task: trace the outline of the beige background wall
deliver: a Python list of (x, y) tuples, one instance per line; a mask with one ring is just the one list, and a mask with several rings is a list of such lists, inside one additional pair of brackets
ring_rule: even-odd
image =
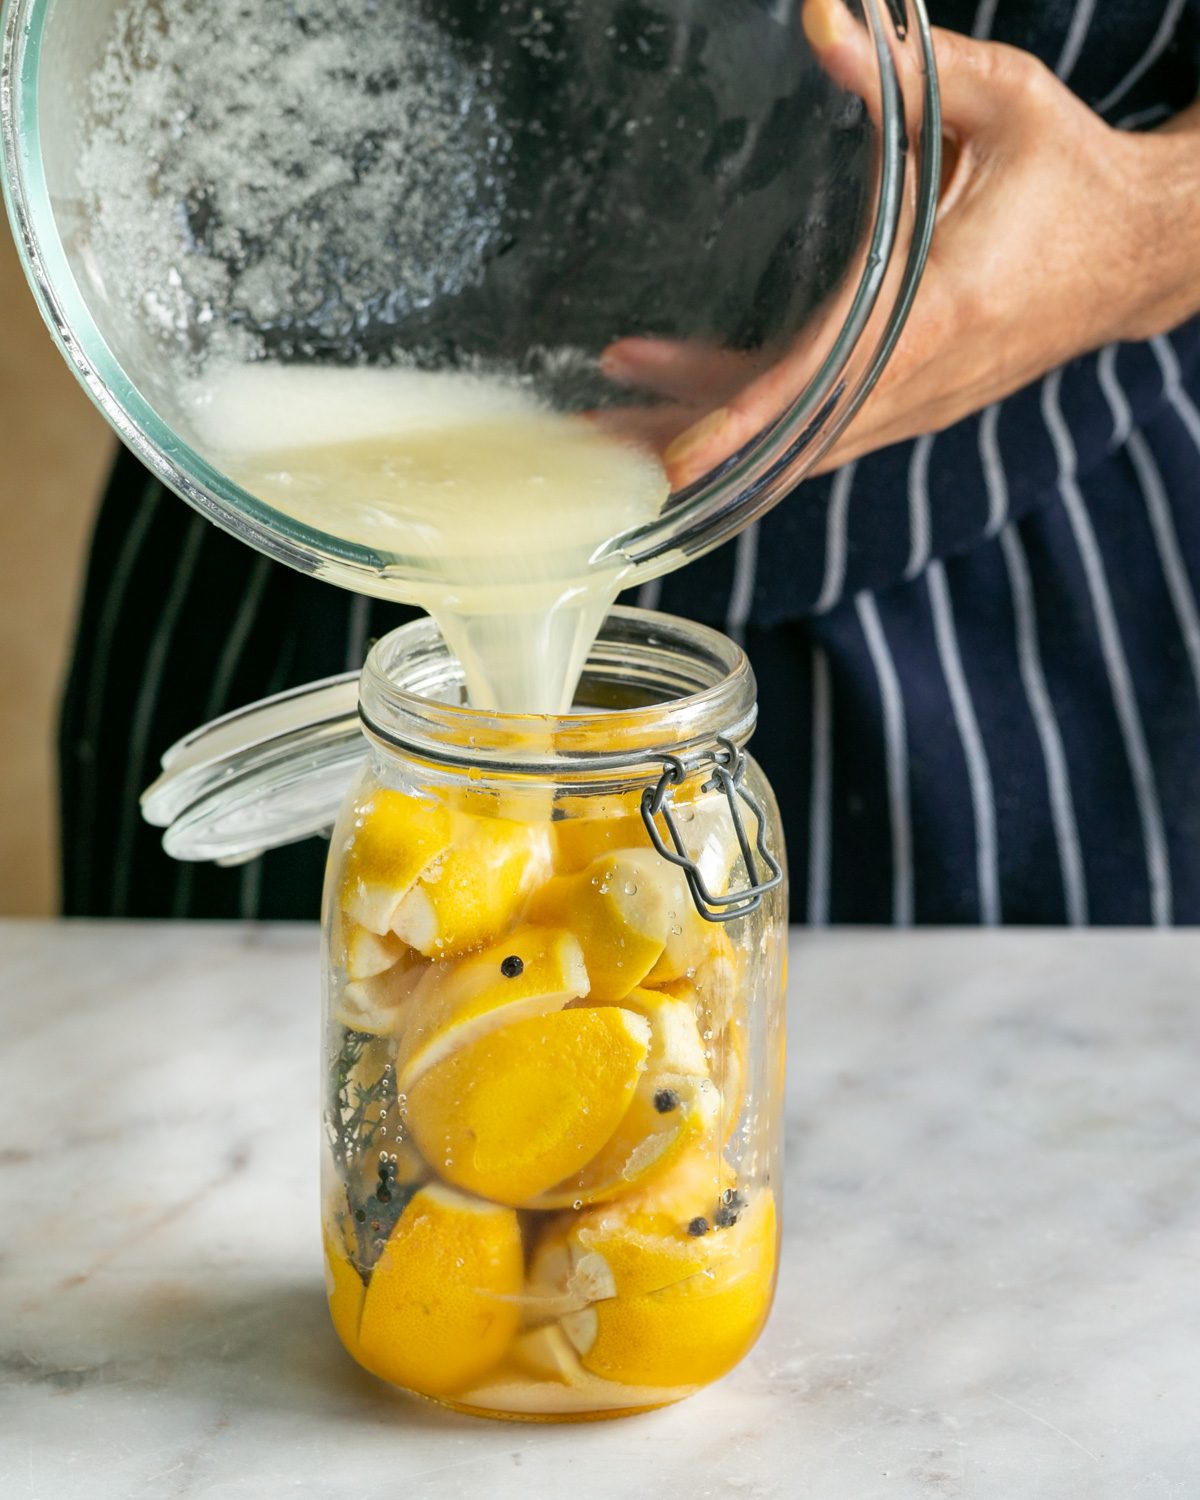
[(24, 281), (4, 217), (0, 211), (0, 763), (0, 914), (50, 914), (57, 902), (54, 748), (57, 699), (73, 623), (84, 556), (99, 488), (115, 440), (78, 385), (50, 339)]

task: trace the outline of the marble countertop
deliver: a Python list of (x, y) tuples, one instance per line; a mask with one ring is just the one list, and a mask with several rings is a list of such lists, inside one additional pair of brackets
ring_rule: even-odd
[(0, 924), (0, 1487), (4, 1500), (257, 1500), (426, 1496), (490, 1500), (706, 1500), (1175, 1500), (1200, 1494), (1200, 934), (850, 933), (796, 937), (793, 946), (785, 1257), (776, 1312), (756, 1351), (733, 1376), (679, 1407), (619, 1422), (543, 1428), (477, 1421), (394, 1395), (355, 1369), (327, 1326), (317, 1226), (318, 1094), (317, 938), (311, 929), (7, 923)]

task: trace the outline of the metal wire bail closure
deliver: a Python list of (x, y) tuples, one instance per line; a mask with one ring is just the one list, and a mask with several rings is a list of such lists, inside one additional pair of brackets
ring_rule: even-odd
[[(664, 770), (654, 789), (645, 788), (641, 801), (641, 815), (651, 841), (660, 856), (683, 871), (697, 911), (704, 920), (715, 923), (732, 921), (758, 910), (764, 895), (782, 884), (782, 867), (765, 845), (765, 814), (743, 783), (747, 761), (737, 746), (727, 738), (717, 737), (717, 747), (691, 765), (693, 771), (711, 757), (714, 772), (701, 788), (704, 793), (720, 787), (725, 796), (749, 879), (749, 886), (717, 896), (710, 892), (695, 861), (689, 855), (670, 807), (669, 789), (680, 784), (690, 772), (682, 759), (673, 755), (664, 756)], [(739, 803), (744, 803), (753, 814), (757, 825), (753, 849), (750, 842)], [(661, 814), (675, 849), (666, 847), (655, 820)], [(762, 879), (754, 858), (755, 848), (769, 872), (769, 878)]]

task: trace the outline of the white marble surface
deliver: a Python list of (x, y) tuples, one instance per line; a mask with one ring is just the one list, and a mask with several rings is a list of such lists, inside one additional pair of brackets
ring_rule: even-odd
[(0, 1490), (4, 1500), (277, 1500), (281, 1497), (646, 1500), (843, 1500), (1194, 1500), (1200, 1492), (1200, 935), (838, 934), (797, 941), (793, 958), (786, 1247), (780, 1302), (757, 1352), (727, 1381), (671, 1411), (596, 1426), (536, 1428), (477, 1421), (395, 1396), (355, 1369), (326, 1325), (317, 1226), (317, 941), (311, 930), (8, 924), (0, 925)]

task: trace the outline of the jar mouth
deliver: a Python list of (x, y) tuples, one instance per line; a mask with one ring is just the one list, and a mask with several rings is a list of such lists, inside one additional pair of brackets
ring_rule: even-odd
[(431, 619), (419, 619), (384, 636), (370, 652), (360, 682), (359, 714), (366, 734), (379, 745), (453, 768), (477, 768), (499, 774), (558, 777), (571, 770), (583, 775), (608, 771), (657, 773), (668, 755), (683, 760), (710, 749), (720, 736), (742, 747), (753, 733), (757, 715), (755, 678), (742, 648), (716, 630), (666, 614), (618, 606), (609, 613), (587, 657), (572, 711), (566, 715), (524, 714), (476, 710), (467, 703), (463, 671)]

